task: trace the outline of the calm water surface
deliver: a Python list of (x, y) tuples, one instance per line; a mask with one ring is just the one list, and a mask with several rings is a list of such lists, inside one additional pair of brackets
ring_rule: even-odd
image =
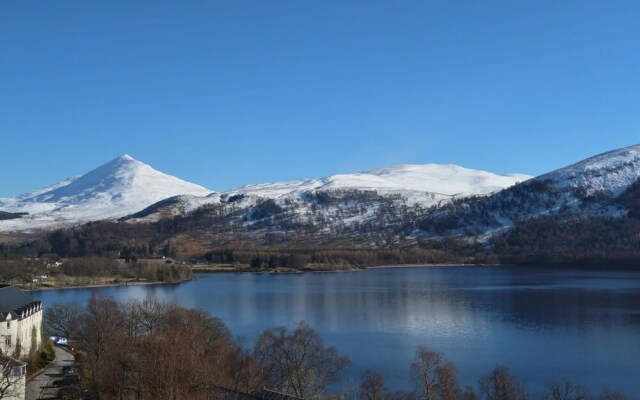
[(534, 268), (479, 267), (429, 267), (425, 268), (386, 268), (362, 272), (283, 274), (214, 274), (198, 275), (198, 280), (175, 285), (134, 286), (33, 292), (47, 307), (58, 302), (75, 301), (85, 303), (95, 294), (124, 300), (152, 295), (162, 299), (174, 300), (187, 307), (197, 307), (221, 318), (235, 334), (244, 336), (250, 344), (263, 329), (276, 326), (292, 327), (300, 321), (306, 321), (319, 331), (325, 342), (351, 358), (353, 365), (346, 375), (358, 382), (366, 368), (384, 372), (392, 389), (410, 389), (409, 368), (416, 346), (422, 344), (445, 354), (457, 367), (463, 384), (475, 385), (479, 377), (487, 373), (498, 363), (505, 365), (533, 390), (539, 390), (551, 379), (572, 379), (595, 391), (607, 388), (633, 394), (640, 394), (640, 272), (565, 270)]

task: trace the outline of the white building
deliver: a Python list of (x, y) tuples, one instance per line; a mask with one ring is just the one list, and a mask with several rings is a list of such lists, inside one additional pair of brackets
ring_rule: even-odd
[(7, 285), (0, 285), (0, 349), (3, 355), (19, 358), (28, 354), (33, 343), (37, 348), (41, 345), (42, 335), (43, 311), (41, 302), (34, 300), (26, 293), (13, 286)]

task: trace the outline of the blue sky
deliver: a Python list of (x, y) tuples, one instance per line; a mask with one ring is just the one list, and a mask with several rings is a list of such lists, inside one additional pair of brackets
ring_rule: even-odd
[(126, 152), (160, 170), (217, 190), (251, 183), (328, 175), (403, 163), (452, 163), (499, 173), (517, 172), (538, 174), (604, 151), (640, 142), (640, 2), (634, 1), (251, 1), (4, 1), (0, 3), (0, 196), (10, 196), (83, 173)]

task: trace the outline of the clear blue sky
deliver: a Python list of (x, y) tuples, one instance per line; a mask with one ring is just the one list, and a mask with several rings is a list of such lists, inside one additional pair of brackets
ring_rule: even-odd
[(307, 1), (44, 1), (0, 1), (0, 196), (16, 195), (84, 172), (126, 152), (158, 169), (217, 190), (252, 183), (351, 172), (398, 163), (453, 163), (500, 173), (516, 172), (539, 174), (603, 151), (640, 142), (640, 2), (636, 1)]

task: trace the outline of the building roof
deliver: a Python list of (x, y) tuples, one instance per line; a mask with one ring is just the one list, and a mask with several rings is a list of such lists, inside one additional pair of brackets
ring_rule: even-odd
[(3, 368), (12, 368), (21, 367), (26, 365), (26, 362), (21, 361), (5, 355), (0, 355), (0, 366)]
[(12, 377), (9, 379), (18, 379), (26, 375), (26, 369), (27, 363), (4, 355), (0, 355), (0, 373), (2, 373), (5, 379), (10, 376)]
[(32, 306), (40, 305), (41, 302), (33, 300), (27, 293), (11, 285), (0, 285), (0, 312), (4, 318), (7, 314), (11, 313), (13, 317), (20, 317), (23, 311)]

